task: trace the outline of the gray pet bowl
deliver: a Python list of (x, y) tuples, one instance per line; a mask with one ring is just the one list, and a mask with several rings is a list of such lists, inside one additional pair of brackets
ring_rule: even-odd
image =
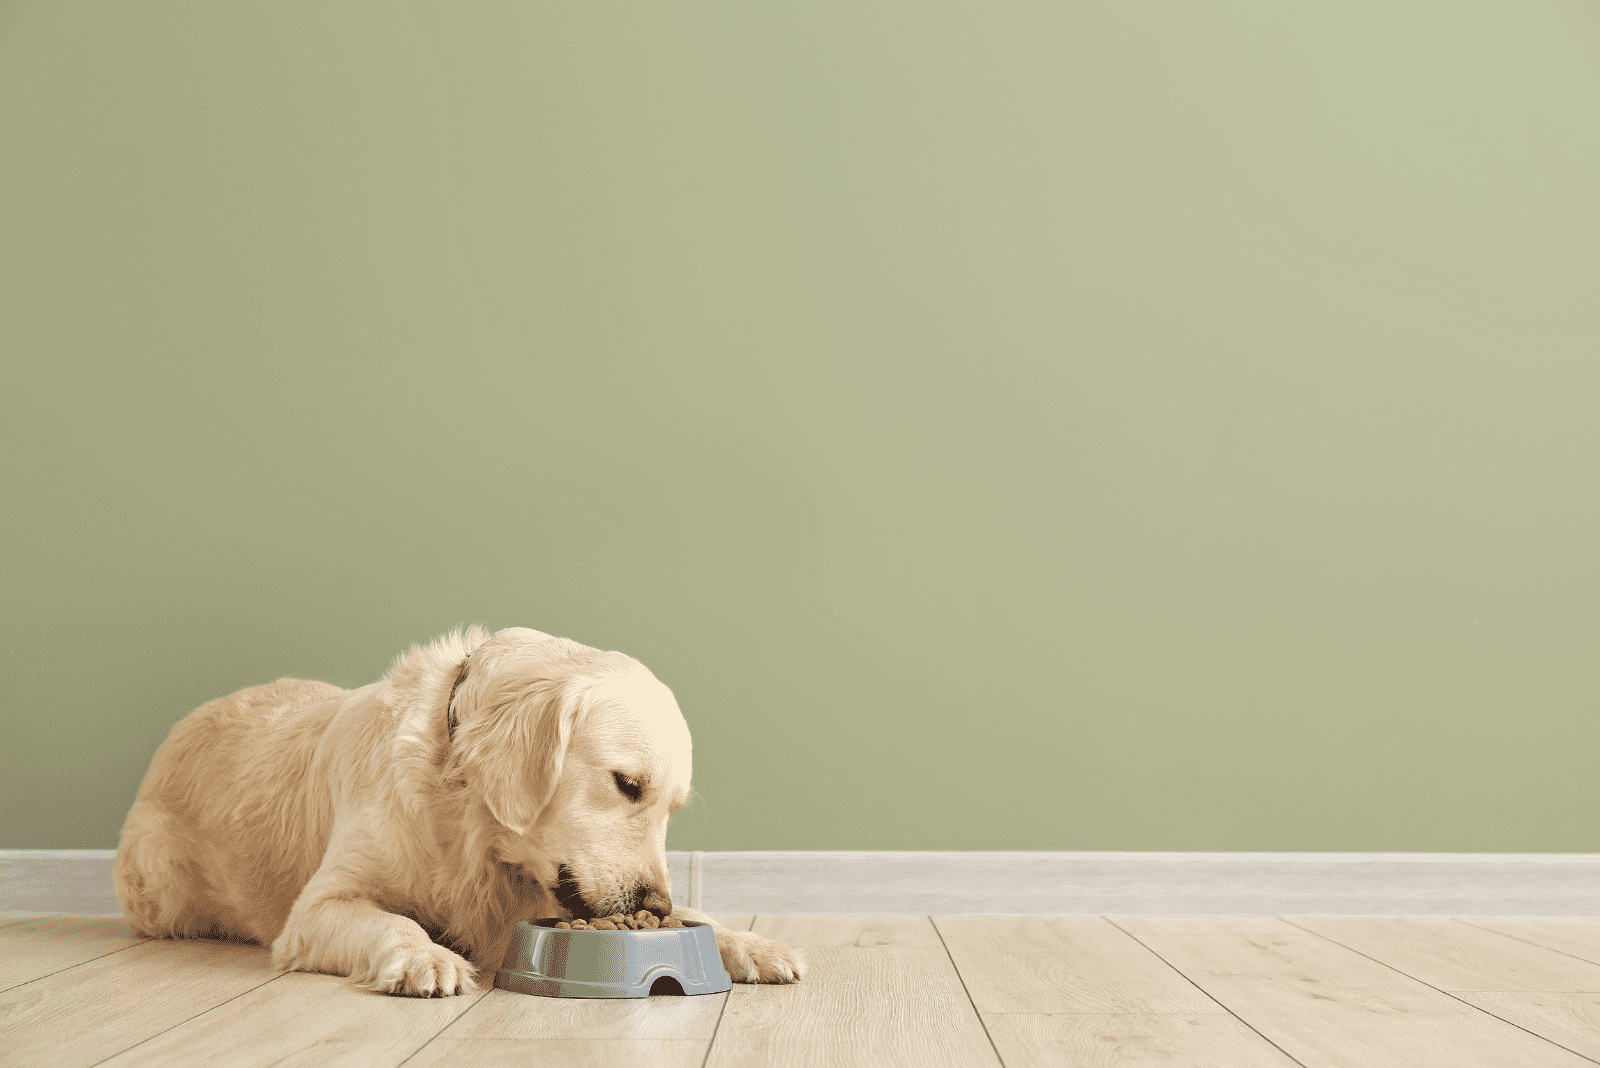
[(514, 992), (551, 997), (608, 998), (638, 998), (662, 993), (696, 995), (731, 991), (731, 979), (721, 962), (712, 926), (688, 920), (683, 928), (606, 931), (558, 929), (554, 918), (519, 922), (515, 927), (503, 968), (496, 973), (495, 986)]

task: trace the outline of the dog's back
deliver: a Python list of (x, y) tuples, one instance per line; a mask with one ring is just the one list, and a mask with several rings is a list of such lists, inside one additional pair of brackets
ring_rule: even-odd
[(125, 916), (136, 929), (155, 937), (218, 937), (269, 942), (281, 928), (298, 893), (322, 859), (331, 822), (331, 805), (325, 791), (309, 788), (316, 745), (350, 691), (322, 682), (286, 678), (241, 690), (200, 707), (174, 726), (154, 757), (123, 830), (115, 865), (115, 884)]

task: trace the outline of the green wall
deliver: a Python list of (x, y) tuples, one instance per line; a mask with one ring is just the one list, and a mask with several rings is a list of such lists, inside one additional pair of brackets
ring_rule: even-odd
[(535, 627), (638, 656), (674, 689), (695, 733), (697, 798), (672, 827), (672, 849), (965, 849), (1596, 851), (1600, 629), (1600, 9), (1590, 2), (931, 2), (924, 0), (633, 3), (2, 2), (0, 20), (0, 337), (4, 352), (4, 755), (0, 847), (110, 847), (156, 744), (199, 702), (284, 674), (366, 684), (406, 647), (461, 622)]

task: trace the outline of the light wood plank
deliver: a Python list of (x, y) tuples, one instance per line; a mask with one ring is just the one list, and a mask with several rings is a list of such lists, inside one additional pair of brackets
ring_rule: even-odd
[(1487, 918), (1471, 917), (1461, 921), (1580, 958), (1600, 965), (1600, 920), (1526, 920), (1511, 918)]
[[(866, 933), (899, 924), (876, 925), (859, 918), (845, 918), (830, 927), (826, 919), (811, 917), (803, 921), (813, 940), (828, 948), (808, 954), (813, 968), (802, 983), (790, 985), (736, 985), (730, 994), (613, 1001), (532, 998), (499, 990), (492, 992), (407, 1063), (407, 1068), (464, 1060), (486, 1064), (596, 1065), (702, 1063), (708, 1038), (718, 1034), (710, 1065), (827, 1064), (831, 1056), (848, 1054), (861, 1063), (894, 1065), (996, 1064), (996, 1057), (943, 949), (931, 946), (863, 948), (852, 945)], [(756, 918), (717, 915), (718, 922), (733, 929), (749, 929)], [(779, 938), (768, 916), (754, 923), (759, 933)], [(891, 961), (882, 954), (911, 953), (909, 960)]]
[(1492, 1014), (1585, 1056), (1600, 1061), (1600, 994), (1492, 991), (1454, 991), (1456, 996)]
[(1205, 1014), (1222, 1012), (1222, 1008), (1125, 932), (1101, 917), (937, 916), (933, 920), (979, 1013), (1154, 1013)]
[(1171, 1068), (1292, 1068), (1296, 1063), (1228, 1013), (1196, 1015), (1112, 1014), (984, 1014), (983, 1020), (1007, 1068), (1131, 1068), (1135, 1066), (1164, 1066)]
[(54, 915), (29, 919), (0, 928), (0, 986), (10, 986), (31, 981), (98, 957), (136, 945), (144, 940), (121, 916), (87, 916)]
[(979, 1068), (1000, 1063), (946, 951), (930, 948), (820, 946), (806, 948), (810, 968), (804, 980), (795, 984), (735, 984), (711, 1049), (706, 1068), (814, 1068), (818, 1066), (871, 1065), (875, 1068)]
[(150, 940), (0, 993), (0, 1068), (77, 1068), (92, 1065), (274, 978), (279, 973), (269, 968), (267, 948), (197, 940)]
[[(1307, 1068), (1576, 1068), (1592, 1063), (1355, 952), (1285, 923), (1264, 933), (1184, 933), (1181, 918), (1168, 917), (1155, 924), (1128, 924), (1145, 944), (1228, 1009)], [(1194, 930), (1215, 931), (1216, 923), (1199, 922)]]
[(1600, 966), (1505, 935), (1449, 919), (1423, 918), (1342, 918), (1284, 917), (1289, 923), (1323, 936), (1443, 990), (1487, 990), (1565, 992), (1600, 992)]
[(61, 913), (53, 912), (0, 912), (0, 928), (32, 920), (61, 915)]
[(755, 932), (796, 947), (834, 946), (922, 948), (942, 948), (942, 943), (930, 917), (901, 915), (877, 916), (831, 916), (785, 914), (760, 916), (754, 928)]
[(208, 1068), (254, 1068), (295, 1063), (331, 1068), (383, 1068), (398, 1065), (470, 1008), (483, 994), (430, 999), (408, 998), (361, 990), (344, 977), (297, 972), (284, 974), (103, 1062), (106, 1068), (161, 1067), (186, 1064), (204, 1065)]
[(458, 1040), (440, 1036), (405, 1063), (405, 1068), (459, 1068), (465, 1064), (475, 1068), (700, 1068), (705, 1058), (708, 1042), (704, 1040), (520, 1040), (492, 1039)]
[[(261, 948), (202, 942), (140, 942), (0, 993), (0, 1065), (89, 1066), (109, 1056), (108, 1068), (193, 1063), (237, 1068), (265, 1064), (396, 1065), (414, 1050), (406, 1068), (469, 1062), (476, 1065), (742, 1067), (749, 1065), (997, 1065), (996, 1047), (1009, 1068), (1148, 1065), (1285, 1068), (1294, 1062), (1228, 1013), (1232, 1010), (1310, 1068), (1563, 1067), (1600, 1059), (1600, 993), (1529, 989), (1590, 978), (1599, 967), (1507, 934), (1452, 921), (1306, 919), (1317, 933), (1266, 917), (1117, 917), (1117, 924), (1085, 917), (717, 916), (719, 922), (805, 947), (813, 970), (800, 985), (737, 985), (729, 994), (628, 1000), (544, 999), (491, 990), (479, 999), (403, 999), (357, 991), (344, 978), (295, 973), (274, 979)], [(1165, 999), (1174, 980), (1202, 999), (1206, 1011), (984, 1011), (981, 1024), (960, 978), (970, 971), (968, 985), (1003, 1003), (1027, 983), (1089, 999)], [(1589, 937), (1581, 921), (1495, 921), (1551, 941)], [(1516, 990), (1429, 989), (1470, 978), (1520, 984)], [(1099, 922), (1122, 942), (1107, 942), (1087, 925)], [(114, 917), (75, 917), (79, 929)], [(30, 915), (18, 924), (65, 918)]]
[(543, 998), (494, 988), (449, 1028), (446, 1036), (453, 1040), (632, 1040), (711, 1041), (729, 993), (694, 995), (655, 995), (635, 999)]

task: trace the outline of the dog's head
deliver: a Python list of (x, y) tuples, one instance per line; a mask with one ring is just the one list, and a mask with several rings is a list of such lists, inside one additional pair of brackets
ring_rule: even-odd
[(517, 865), (553, 894), (572, 919), (646, 910), (665, 918), (672, 908), (664, 842), (668, 820), (689, 798), (692, 763), (691, 733), (670, 689), (634, 658), (523, 628), (507, 628), (474, 649), (453, 701), (455, 722), (445, 774), (465, 782), (469, 797), (497, 826), (494, 849), (500, 861)]

